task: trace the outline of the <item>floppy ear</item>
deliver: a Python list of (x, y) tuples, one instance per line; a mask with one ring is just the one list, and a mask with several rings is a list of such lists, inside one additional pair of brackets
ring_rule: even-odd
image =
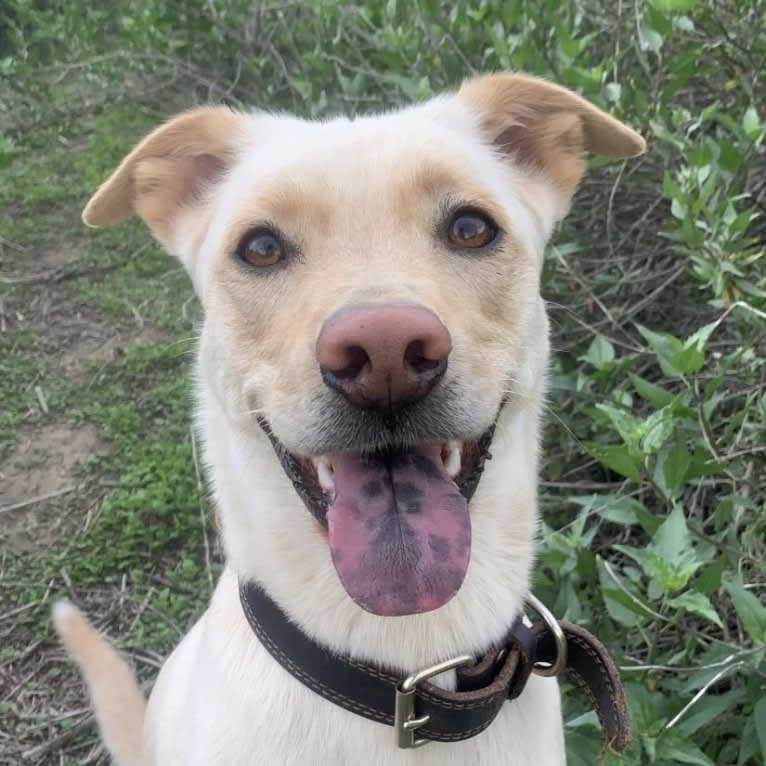
[(122, 221), (135, 213), (142, 218), (157, 239), (172, 251), (174, 221), (184, 207), (192, 205), (201, 198), (206, 188), (220, 178), (231, 164), (242, 141), (247, 118), (222, 107), (203, 107), (176, 116), (152, 132), (131, 151), (107, 181), (103, 183), (87, 204), (81, 217), (88, 226), (103, 227)]
[(481, 129), (498, 151), (513, 158), (523, 166), (536, 168), (543, 172), (568, 203), (585, 171), (584, 152), (616, 159), (639, 155), (645, 151), (645, 141), (639, 134), (567, 89), (531, 76), (509, 73), (482, 76), (466, 82), (457, 94), (479, 117)]

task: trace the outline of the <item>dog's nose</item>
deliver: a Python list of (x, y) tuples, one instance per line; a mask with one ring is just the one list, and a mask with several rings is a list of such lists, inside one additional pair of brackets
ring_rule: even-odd
[(316, 346), (316, 353), (324, 381), (354, 404), (365, 407), (374, 406), (387, 408), (394, 404), (401, 404), (425, 397), (445, 372), (452, 345), (448, 330), (434, 313), (424, 307), (404, 304), (391, 304), (374, 306), (350, 306), (336, 312), (323, 325)]

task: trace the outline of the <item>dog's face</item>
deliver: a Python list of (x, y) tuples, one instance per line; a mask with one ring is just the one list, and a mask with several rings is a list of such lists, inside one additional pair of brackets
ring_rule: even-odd
[(503, 408), (519, 408), (541, 385), (547, 351), (547, 324), (538, 285), (544, 243), (565, 211), (584, 169), (584, 149), (619, 158), (641, 152), (644, 143), (637, 134), (565, 90), (521, 75), (497, 75), (470, 82), (456, 95), (388, 115), (318, 123), (210, 108), (187, 113), (158, 129), (139, 145), (94, 197), (83, 215), (88, 223), (104, 226), (137, 211), (167, 248), (182, 258), (201, 298), (206, 315), (201, 346), (202, 365), (232, 426), (266, 430), (285, 470), (311, 512), (325, 528), (336, 571), (348, 594), (366, 610), (388, 616), (435, 610), (460, 589), (470, 559), (471, 531), (468, 504), (489, 453), (495, 421)]

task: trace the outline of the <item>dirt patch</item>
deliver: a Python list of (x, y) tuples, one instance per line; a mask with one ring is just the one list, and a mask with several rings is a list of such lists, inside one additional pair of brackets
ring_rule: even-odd
[(172, 335), (157, 328), (148, 323), (144, 324), (139, 331), (123, 332), (116, 331), (113, 326), (91, 321), (84, 320), (77, 327), (70, 325), (66, 340), (68, 345), (61, 350), (60, 363), (63, 370), (69, 373), (81, 370), (86, 363), (94, 361), (107, 362), (117, 358), (129, 345), (142, 344), (165, 343), (173, 339)]
[(5, 295), (0, 294), (0, 332), (15, 335), (35, 336), (39, 344), (39, 352), (54, 362), (54, 366), (65, 375), (79, 375), (89, 361), (107, 362), (118, 357), (127, 346), (133, 343), (157, 343), (171, 341), (173, 337), (139, 316), (134, 325), (111, 321), (90, 307), (80, 305), (72, 299), (69, 277), (74, 273), (84, 279), (98, 278), (98, 268), (81, 271), (79, 242), (63, 242), (51, 248), (42, 248), (35, 254), (34, 269), (23, 273), (8, 272), (5, 277), (10, 288)]
[(162, 330), (149, 322), (144, 322), (139, 326), (120, 327), (88, 312), (82, 310), (73, 312), (64, 297), (60, 296), (56, 300), (53, 293), (46, 287), (22, 308), (12, 304), (0, 305), (7, 328), (14, 333), (31, 333), (39, 339), (42, 352), (52, 356), (61, 373), (70, 376), (79, 374), (90, 361), (107, 362), (117, 358), (130, 344), (168, 343), (175, 338), (172, 334)]
[(79, 243), (64, 243), (60, 245), (48, 248), (43, 248), (37, 255), (37, 264), (45, 269), (60, 269), (70, 265), (79, 260), (80, 256), (80, 247)]
[(38, 429), (30, 429), (20, 435), (15, 450), (0, 467), (0, 520), (1, 540), (15, 550), (26, 551), (48, 545), (55, 539), (65, 519), (60, 513), (50, 513), (51, 509), (60, 509), (63, 501), (76, 495), (78, 467), (101, 447), (96, 429), (88, 425), (75, 428), (65, 424), (50, 424)]

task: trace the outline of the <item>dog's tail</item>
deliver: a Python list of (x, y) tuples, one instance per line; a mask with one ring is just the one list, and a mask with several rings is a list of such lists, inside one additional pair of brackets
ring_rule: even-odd
[(132, 670), (98, 630), (94, 628), (80, 611), (67, 601), (59, 601), (53, 607), (53, 621), (55, 628), (68, 652), (80, 668), (86, 681), (104, 742), (119, 766), (144, 766), (143, 749), (143, 725), (146, 703)]

